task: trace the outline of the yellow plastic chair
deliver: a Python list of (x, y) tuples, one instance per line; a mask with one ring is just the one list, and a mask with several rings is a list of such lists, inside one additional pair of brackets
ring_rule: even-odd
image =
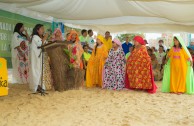
[(7, 62), (4, 58), (0, 58), (0, 96), (3, 96), (8, 95), (8, 75), (7, 66)]

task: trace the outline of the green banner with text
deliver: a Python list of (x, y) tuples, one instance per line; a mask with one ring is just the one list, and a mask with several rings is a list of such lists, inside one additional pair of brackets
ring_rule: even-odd
[(45, 30), (51, 28), (51, 23), (38, 20), (27, 17), (17, 14), (16, 14), (9, 12), (1, 10), (0, 11), (0, 57), (2, 57), (6, 59), (8, 64), (8, 68), (10, 68), (12, 67), (11, 60), (11, 43), (13, 32), (15, 25), (16, 24), (20, 22), (24, 24), (25, 28), (26, 29), (27, 29), (29, 35), (31, 35), (33, 28), (36, 24), (43, 24), (45, 26)]

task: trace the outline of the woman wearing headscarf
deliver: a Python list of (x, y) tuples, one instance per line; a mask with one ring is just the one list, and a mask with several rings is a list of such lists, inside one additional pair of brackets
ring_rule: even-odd
[(148, 91), (150, 93), (155, 93), (157, 88), (154, 82), (154, 77), (153, 77), (151, 59), (149, 55), (148, 55), (144, 40), (143, 39), (141, 36), (135, 36), (134, 38), (134, 42), (135, 48), (131, 55), (129, 57), (127, 61), (127, 70), (126, 87), (127, 87), (131, 89), (139, 89)]
[(64, 40), (61, 30), (58, 28), (56, 28), (51, 37), (51, 41), (64, 41)]
[(102, 87), (103, 81), (102, 77), (104, 66), (106, 59), (108, 56), (108, 51), (105, 45), (104, 44), (104, 37), (102, 35), (98, 35), (97, 38), (96, 43), (97, 41), (97, 43), (88, 62), (87, 70), (86, 75), (86, 87)]
[(71, 31), (67, 39), (67, 41), (71, 42), (73, 44), (68, 44), (68, 49), (70, 53), (70, 63), (74, 65), (73, 66), (74, 68), (78, 68), (83, 69), (82, 55), (83, 53), (84, 52), (82, 47), (79, 41), (79, 37), (77, 32), (75, 30), (71, 30)]
[(30, 81), (28, 81), (29, 75), (29, 42), (31, 42), (30, 38), (27, 32), (24, 28), (24, 27), (23, 23), (17, 23), (14, 29), (14, 33), (12, 39), (11, 48), (12, 46), (12, 59), (13, 73), (13, 77), (16, 82), (16, 83), (21, 84), (26, 84)]
[(122, 44), (119, 39), (115, 38), (112, 43), (113, 48), (109, 51), (109, 53), (108, 57), (104, 66), (104, 74), (103, 87), (107, 89), (120, 90), (124, 88), (125, 84), (125, 65), (126, 61), (125, 58), (125, 54), (122, 48)]
[(173, 46), (170, 50), (168, 54), (168, 57), (169, 59), (164, 69), (164, 73), (162, 85), (162, 92), (169, 92), (179, 94), (185, 93), (192, 94), (194, 93), (194, 79), (192, 66), (193, 64), (192, 58), (183, 40), (180, 36), (175, 36), (173, 39)]

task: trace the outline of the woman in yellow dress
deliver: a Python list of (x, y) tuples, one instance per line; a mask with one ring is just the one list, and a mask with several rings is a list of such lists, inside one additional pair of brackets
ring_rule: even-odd
[(108, 51), (105, 45), (104, 44), (104, 37), (102, 35), (98, 35), (97, 38), (97, 43), (88, 62), (87, 70), (86, 75), (86, 87), (102, 87), (103, 80), (102, 75), (104, 66), (106, 59), (108, 56)]
[(166, 65), (165, 66), (164, 72), (164, 76), (162, 88), (162, 92), (168, 92), (180, 94), (182, 93), (186, 93), (190, 94), (194, 93), (194, 83), (192, 65), (192, 60), (191, 56), (184, 43), (184, 42), (181, 37), (177, 36), (179, 37), (174, 37), (173, 41), (174, 45), (170, 50), (168, 54), (168, 58), (170, 59)]

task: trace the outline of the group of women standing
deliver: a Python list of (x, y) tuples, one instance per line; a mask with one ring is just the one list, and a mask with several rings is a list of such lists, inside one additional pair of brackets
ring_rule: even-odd
[[(121, 42), (117, 39), (112, 40), (113, 48), (108, 52), (106, 48), (103, 44), (103, 36), (99, 35), (97, 38), (97, 44), (95, 48), (92, 53), (92, 55), (88, 62), (86, 81), (86, 87), (94, 87), (96, 86), (108, 89), (119, 90), (125, 88), (136, 90), (144, 90), (150, 93), (156, 93), (157, 87), (154, 82), (154, 78), (152, 68), (151, 59), (149, 55), (145, 46), (145, 42), (141, 36), (135, 36), (133, 40), (135, 48), (134, 48), (129, 57), (125, 61), (125, 56), (123, 51), (121, 47)], [(162, 92), (167, 92), (179, 94), (185, 93), (190, 94), (194, 94), (194, 78), (192, 65), (193, 63), (191, 55), (187, 49), (182, 38), (174, 36), (173, 40), (172, 47), (167, 55), (168, 59), (164, 69), (164, 74), (162, 86)]]
[(125, 56), (125, 55), (122, 48), (122, 45), (119, 39), (115, 38), (112, 42), (113, 47), (111, 48), (109, 52), (103, 44), (104, 42), (104, 37), (98, 34), (97, 39), (97, 44), (95, 48), (92, 53), (92, 55), (88, 62), (88, 64), (86, 76), (86, 86), (89, 87), (94, 87), (96, 86), (108, 89), (119, 90), (124, 88), (135, 89), (147, 90), (150, 93), (155, 93), (157, 88), (154, 82), (153, 77), (151, 65), (151, 60), (147, 52), (143, 38), (137, 35), (134, 39), (135, 48), (126, 61)]
[[(17, 23), (15, 27), (15, 28), (12, 40), (12, 59), (13, 73), (13, 77), (15, 81), (15, 83), (24, 84), (29, 84), (30, 89), (34, 92), (41, 90), (42, 88), (50, 90), (52, 87), (51, 70), (50, 72), (49, 60), (48, 55), (44, 52), (40, 51), (42, 50), (37, 48), (46, 43), (47, 43), (47, 39), (49, 35), (47, 32), (45, 35), (44, 26), (41, 24), (37, 24), (33, 29), (31, 37), (28, 35), (26, 30), (24, 30), (24, 26), (23, 23)], [(42, 76), (42, 67), (44, 67), (43, 72), (43, 78), (41, 78)], [(41, 85), (41, 81), (43, 81), (43, 84), (41, 88)], [(42, 60), (44, 60), (44, 62), (42, 65)], [(26, 33), (24, 35), (23, 31), (24, 32)]]
[[(120, 40), (116, 38), (112, 40), (112, 49), (108, 50), (104, 44), (105, 38), (101, 35), (97, 35), (96, 45), (89, 60), (87, 64), (86, 77), (86, 87), (90, 88), (93, 87), (98, 87), (107, 89), (120, 90), (124, 88), (135, 90), (144, 90), (150, 93), (155, 93), (157, 89), (154, 79), (152, 68), (151, 59), (149, 55), (145, 46), (145, 42), (141, 36), (135, 36), (133, 40), (135, 47), (128, 58), (126, 60), (122, 47)], [(43, 72), (43, 89), (45, 89), (49, 84), (52, 85), (51, 76), (48, 60), (49, 60), (48, 56), (39, 49), (37, 47), (47, 43), (48, 33), (43, 36), (44, 32), (44, 25), (38, 24), (34, 27), (31, 39), (28, 35), (26, 31), (23, 35), (24, 29), (23, 23), (18, 23), (15, 28), (12, 43), (12, 60), (14, 72), (14, 75), (17, 79), (17, 83), (29, 83), (31, 90), (35, 92), (42, 88), (40, 87), (41, 79), (41, 71), (43, 66), (48, 70)], [(192, 65), (192, 60), (191, 56), (186, 47), (183, 40), (179, 37), (174, 37), (173, 46), (168, 54), (169, 59), (165, 66), (164, 72), (164, 76), (162, 88), (162, 92), (183, 93), (187, 93), (191, 94), (194, 93), (194, 82)], [(70, 59), (70, 63), (72, 63), (75, 68), (83, 69), (83, 65), (81, 57), (83, 53), (83, 49), (79, 41), (79, 37), (76, 31), (72, 30), (69, 34), (67, 41), (74, 43), (68, 45), (68, 49), (71, 53)], [(52, 37), (52, 41), (58, 40), (63, 41), (64, 39), (60, 30), (61, 29), (56, 29)], [(44, 53), (44, 65), (42, 66), (42, 58), (41, 58)]]
[[(29, 84), (29, 88), (34, 92), (41, 91), (42, 89), (47, 90), (48, 90), (52, 89), (53, 85), (53, 83), (50, 66), (49, 62), (49, 58), (46, 52), (43, 52), (39, 47), (49, 42), (48, 41), (49, 33), (45, 33), (44, 27), (42, 24), (38, 24), (33, 28), (32, 35), (29, 37), (26, 30), (24, 30), (24, 25), (21, 23), (17, 23), (15, 27), (14, 34), (12, 40), (12, 59), (13, 73), (13, 77), (16, 81), (16, 83), (23, 84)], [(83, 51), (83, 50), (80, 43), (79, 42), (79, 38), (78, 33), (72, 30), (69, 35), (67, 39), (67, 41), (69, 41), (74, 44), (68, 44), (68, 50), (71, 51), (71, 56), (70, 61), (73, 65), (73, 67), (78, 68), (83, 68), (83, 66), (81, 62), (81, 58)], [(52, 41), (64, 41), (61, 30), (58, 27), (53, 33), (50, 39), (49, 40)], [(22, 33), (25, 32), (25, 34)]]

